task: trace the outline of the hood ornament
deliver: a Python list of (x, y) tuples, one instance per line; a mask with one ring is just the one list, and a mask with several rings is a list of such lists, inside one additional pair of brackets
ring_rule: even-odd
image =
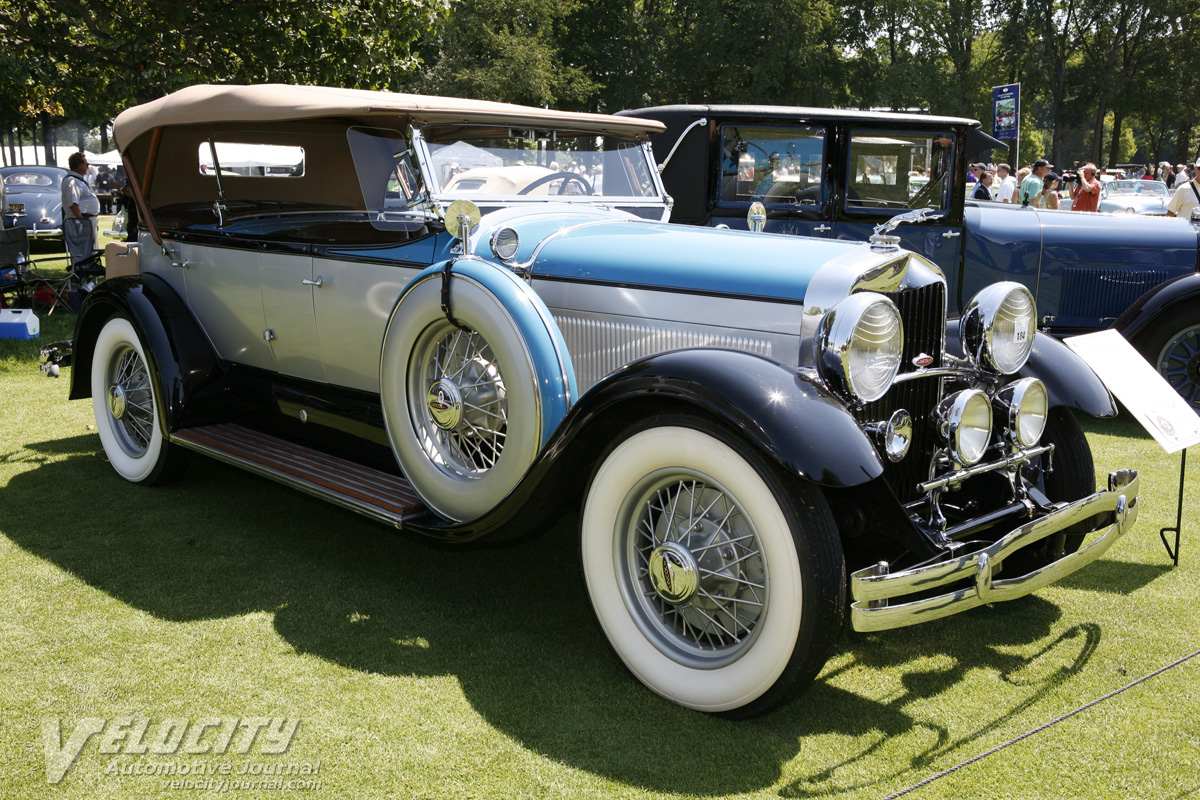
[(901, 224), (910, 223), (919, 223), (934, 217), (935, 209), (926, 206), (926, 208), (916, 209), (894, 216), (885, 222), (875, 226), (874, 232), (868, 239), (872, 246), (872, 250), (879, 252), (894, 251), (899, 249), (900, 237), (890, 233)]

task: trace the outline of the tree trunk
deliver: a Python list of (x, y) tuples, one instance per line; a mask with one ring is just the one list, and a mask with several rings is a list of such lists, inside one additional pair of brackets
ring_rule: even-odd
[(41, 112), (40, 117), (42, 132), (42, 142), (44, 151), (45, 165), (52, 166), (56, 166), (56, 160), (54, 148), (54, 138), (52, 128), (50, 124), (49, 115), (45, 112)]
[(107, 153), (111, 148), (109, 145), (108, 134), (107, 130), (108, 126), (107, 120), (100, 125), (100, 143), (101, 153)]
[(1192, 163), (1195, 159), (1191, 157), (1190, 152), (1191, 148), (1190, 143), (1192, 127), (1191, 121), (1186, 119), (1181, 118), (1179, 121), (1179, 128), (1175, 148), (1173, 163)]
[(1120, 143), (1123, 115), (1120, 110), (1114, 109), (1114, 115), (1111, 140), (1108, 161), (1108, 166), (1112, 166), (1119, 162), (1120, 156)]
[(80, 122), (76, 122), (76, 141), (77, 151), (82, 152), (86, 151), (85, 136), (85, 130), (83, 124)]
[(1104, 120), (1107, 114), (1107, 105), (1104, 100), (1100, 100), (1096, 111), (1093, 140), (1089, 159), (1098, 166), (1102, 166), (1104, 127)]

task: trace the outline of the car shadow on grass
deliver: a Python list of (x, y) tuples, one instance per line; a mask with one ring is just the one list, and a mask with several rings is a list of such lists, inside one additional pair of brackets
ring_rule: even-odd
[[(764, 789), (788, 776), (784, 797), (836, 793), (922, 776), (930, 762), (975, 754), (971, 744), (1023, 712), (1085, 667), (1102, 636), (1098, 625), (1078, 625), (1052, 639), (1060, 611), (1038, 596), (903, 631), (868, 635), (846, 634), (830, 668), (806, 692), (767, 717), (738, 723), (687, 711), (649, 692), (626, 673), (594, 622), (578, 566), (575, 518), (562, 519), (538, 539), (510, 546), (461, 549), (425, 546), (328, 504), (215, 462), (196, 458), (180, 483), (151, 489), (123, 483), (104, 463), (96, 436), (29, 444), (29, 452), (55, 458), (14, 476), (4, 491), (10, 509), (0, 529), (22, 548), (129, 606), (164, 621), (188, 622), (272, 611), (275, 630), (297, 653), (313, 655), (352, 671), (395, 676), (455, 676), (475, 711), (502, 733), (552, 760), (646, 790), (721, 796)], [(951, 691), (976, 669), (995, 672), (1022, 696), (957, 734), (923, 718), (918, 706)], [(827, 734), (854, 737), (851, 753), (833, 758), (805, 751), (805, 738)], [(867, 697), (874, 680), (897, 681), (901, 689)], [(1010, 650), (1045, 644), (1031, 658), (1011, 654)], [(137, 652), (121, 656), (138, 663)]]

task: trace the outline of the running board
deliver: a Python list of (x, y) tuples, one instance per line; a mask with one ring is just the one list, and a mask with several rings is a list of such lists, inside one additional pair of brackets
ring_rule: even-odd
[(171, 442), (297, 489), (400, 529), (403, 522), (429, 513), (406, 480), (402, 477), (377, 470), (235, 424), (219, 424), (184, 429), (171, 434)]

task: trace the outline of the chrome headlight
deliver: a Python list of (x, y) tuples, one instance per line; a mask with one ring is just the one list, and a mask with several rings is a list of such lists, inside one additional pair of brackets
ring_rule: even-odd
[(890, 388), (899, 368), (903, 342), (902, 324), (899, 312), (891, 300), (877, 293), (862, 292), (843, 299), (824, 315), (819, 325), (815, 343), (815, 359), (823, 381), (836, 391), (865, 402), (877, 401)]
[(1007, 416), (1007, 433), (1013, 443), (1022, 447), (1031, 447), (1038, 443), (1045, 428), (1048, 411), (1048, 396), (1046, 388), (1040, 380), (1033, 378), (1027, 378), (1015, 382), (1005, 387), (997, 394), (996, 402)]
[(491, 245), (493, 252), (501, 261), (508, 262), (517, 254), (519, 247), (519, 236), (513, 228), (503, 227), (494, 232), (491, 238)]
[(936, 409), (937, 429), (948, 444), (951, 456), (961, 465), (972, 465), (981, 460), (989, 444), (992, 422), (991, 405), (986, 394), (980, 390), (969, 389), (958, 392), (943, 399)]
[(1036, 331), (1036, 308), (1032, 296), (1025, 287), (1014, 282), (1002, 282), (991, 285), (975, 295), (965, 309), (960, 322), (960, 333), (965, 353), (976, 365), (996, 370), (1003, 374), (1013, 374), (1023, 366), (1028, 358)]

